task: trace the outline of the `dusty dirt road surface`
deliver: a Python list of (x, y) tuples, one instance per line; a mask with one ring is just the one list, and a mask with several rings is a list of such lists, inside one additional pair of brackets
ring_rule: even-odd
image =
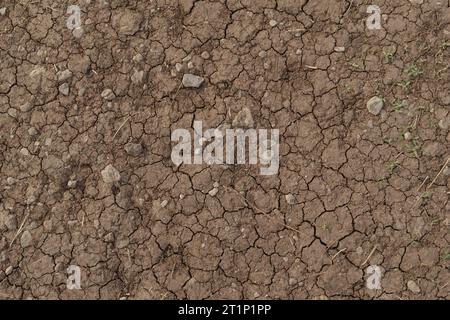
[[(450, 169), (446, 166), (450, 153), (450, 10), (448, 0), (423, 0), (324, 1), (314, 0), (225, 0), (213, 1), (173, 0), (45, 1), (3, 0), (0, 7), (0, 299), (177, 299), (182, 298), (219, 299), (450, 299)], [(278, 174), (263, 177), (255, 165), (174, 165), (171, 159), (171, 132), (178, 128), (191, 128), (194, 120), (202, 120), (204, 128), (231, 127), (235, 118), (254, 129), (280, 129), (280, 166)], [(381, 29), (368, 29), (366, 22), (370, 5), (379, 5)], [(68, 289), (68, 266), (79, 267), (81, 289)], [(185, 74), (197, 75), (205, 81), (188, 89), (181, 83)], [(67, 9), (72, 5), (80, 9), (79, 22), (75, 12)]]

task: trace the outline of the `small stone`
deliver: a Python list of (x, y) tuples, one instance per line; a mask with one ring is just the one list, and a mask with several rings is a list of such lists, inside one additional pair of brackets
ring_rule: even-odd
[(31, 103), (28, 102), (24, 104), (19, 107), (19, 108), (21, 112), (26, 112), (31, 111), (33, 107)]
[(335, 47), (334, 50), (336, 52), (345, 52), (345, 47)]
[(216, 196), (219, 190), (218, 188), (214, 188), (212, 189), (207, 193), (212, 197)]
[(443, 119), (441, 119), (438, 124), (441, 129), (443, 130), (447, 130), (449, 127), (450, 123), (449, 119), (445, 118)]
[(277, 21), (272, 19), (272, 20), (269, 21), (269, 25), (272, 27), (274, 27), (278, 25), (278, 22)]
[(192, 61), (188, 62), (188, 66), (187, 64), (188, 69), (192, 69), (194, 66), (194, 65)]
[(101, 172), (102, 178), (105, 183), (112, 183), (120, 181), (121, 176), (120, 175), (119, 171), (110, 164), (111, 165), (106, 166)]
[(367, 108), (370, 113), (374, 115), (378, 115), (383, 107), (383, 100), (380, 98), (376, 96), (373, 96), (367, 103)]
[(213, 185), (214, 188), (218, 188), (219, 187), (219, 183), (218, 182), (214, 182)]
[(110, 89), (106, 89), (101, 93), (101, 97), (104, 99), (109, 101), (114, 99), (115, 97), (115, 96), (114, 92)]
[(407, 140), (411, 140), (412, 138), (412, 134), (409, 132), (405, 132), (404, 135), (404, 139)]
[(45, 220), (43, 224), (45, 230), (47, 231), (51, 231), (53, 226), (52, 220)]
[(184, 74), (182, 81), (183, 86), (187, 88), (199, 88), (203, 83), (205, 78), (191, 74)]
[(264, 58), (267, 56), (267, 52), (263, 50), (259, 52), (258, 55), (259, 57)]
[(420, 287), (414, 282), (415, 281), (410, 280), (407, 282), (407, 286), (410, 291), (416, 294), (420, 293), (421, 291)]
[(114, 234), (111, 232), (107, 234), (104, 238), (105, 241), (110, 243), (114, 242)]
[(83, 28), (79, 27), (77, 28), (75, 28), (72, 32), (72, 33), (74, 37), (79, 39), (80, 38), (81, 38), (84, 33)]
[(9, 108), (7, 112), (8, 112), (8, 115), (14, 118), (17, 118), (17, 110), (13, 108)]
[(430, 143), (426, 143), (423, 147), (423, 152), (422, 152), (424, 156), (428, 156), (433, 157), (438, 155), (442, 150), (441, 146), (439, 142), (428, 142)]
[(292, 286), (297, 284), (297, 280), (294, 278), (289, 278), (289, 285)]
[(297, 49), (296, 51), (296, 55), (300, 55), (302, 52), (302, 50), (301, 49)]
[(254, 122), (250, 109), (246, 107), (244, 107), (236, 116), (233, 121), (232, 124), (233, 127), (246, 128), (250, 128), (254, 126)]
[(24, 248), (31, 246), (31, 245), (33, 241), (31, 233), (27, 230), (25, 230), (22, 234), (20, 241), (21, 247)]
[(125, 9), (125, 10), (120, 11), (112, 16), (112, 25), (117, 31), (120, 36), (131, 36), (138, 32), (142, 21), (143, 20), (143, 16), (141, 11)]
[(36, 136), (38, 134), (38, 130), (34, 127), (32, 127), (28, 129), (28, 134), (31, 136)]
[(414, 4), (418, 5), (423, 4), (423, 0), (410, 0), (411, 3)]
[(129, 243), (129, 239), (127, 238), (123, 238), (125, 239), (118, 240), (116, 245), (118, 249), (120, 249), (125, 248)]
[(144, 71), (139, 71), (135, 70), (134, 74), (131, 77), (131, 81), (135, 84), (141, 83), (143, 79), (144, 73)]
[(17, 181), (16, 179), (12, 177), (8, 177), (7, 180), (6, 179), (8, 185), (12, 185), (16, 183)]
[(143, 148), (141, 144), (139, 143), (127, 143), (124, 148), (127, 154), (133, 156), (138, 156), (143, 152)]
[(13, 272), (13, 268), (14, 267), (10, 266), (6, 268), (5, 272), (6, 276), (8, 276)]
[(0, 10), (0, 15), (3, 16), (6, 14), (6, 7), (2, 7)]
[(143, 60), (143, 56), (139, 53), (138, 53), (133, 57), (133, 61), (138, 63), (142, 61)]
[(62, 71), (59, 71), (57, 74), (58, 82), (64, 82), (72, 77), (73, 73), (68, 69)]
[(186, 197), (185, 196), (184, 194), (180, 194), (179, 197), (180, 200), (182, 200)]
[(367, 124), (367, 126), (369, 129), (373, 129), (374, 125), (373, 126), (373, 121), (371, 120), (369, 120)]
[(167, 206), (168, 202), (167, 200), (163, 200), (160, 205), (161, 207), (162, 208), (163, 208)]
[(20, 152), (23, 156), (27, 156), (31, 154), (29, 152), (28, 149), (25, 148), (21, 148)]
[(443, 175), (446, 176), (450, 176), (450, 168), (446, 166), (444, 170), (443, 171)]
[(210, 57), (210, 56), (209, 52), (205, 51), (203, 53), (202, 51), (201, 57), (206, 60), (207, 59), (211, 58)]
[(75, 180), (69, 180), (67, 184), (67, 187), (70, 188), (75, 188), (77, 184), (77, 181)]
[(5, 224), (5, 225), (8, 229), (9, 230), (16, 230), (17, 228), (17, 221), (15, 216), (13, 215), (9, 215), (6, 217)]
[(296, 202), (295, 196), (291, 194), (288, 194), (285, 196), (286, 200), (287, 203), (292, 205), (293, 204)]
[(181, 71), (183, 67), (182, 64), (178, 63), (176, 63), (175, 66), (176, 71), (179, 72)]
[(59, 86), (59, 92), (62, 94), (66, 96), (69, 94), (69, 85), (66, 83), (64, 83)]

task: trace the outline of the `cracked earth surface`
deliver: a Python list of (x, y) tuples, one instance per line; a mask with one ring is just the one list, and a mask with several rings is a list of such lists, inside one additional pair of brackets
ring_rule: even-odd
[[(450, 299), (450, 200), (450, 170), (445, 165), (450, 153), (450, 10), (448, 1), (394, 1), (242, 0), (198, 1), (189, 0), (145, 1), (44, 1), (4, 0), (0, 24), (0, 299), (180, 299), (330, 299)], [(254, 165), (176, 165), (171, 162), (171, 130), (190, 127), (198, 119), (208, 128), (231, 125), (237, 114), (247, 107), (251, 112), (255, 127), (280, 129), (280, 168), (277, 175), (262, 176)], [(75, 4), (81, 8), (82, 34), (74, 35), (66, 26), (68, 6)], [(366, 288), (366, 267), (377, 264), (383, 271), (380, 290)], [(367, 5), (380, 5), (382, 30), (366, 29)], [(70, 264), (81, 267), (81, 290), (66, 289), (67, 268)], [(200, 88), (185, 88), (180, 84), (185, 72), (205, 78)], [(382, 111), (374, 116), (365, 105), (374, 96), (382, 97)]]

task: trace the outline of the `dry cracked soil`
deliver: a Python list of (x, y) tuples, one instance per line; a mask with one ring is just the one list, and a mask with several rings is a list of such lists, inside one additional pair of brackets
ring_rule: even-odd
[[(108, 0), (41, 1), (1, 0), (0, 13), (0, 299), (450, 299), (450, 147), (450, 3), (446, 0), (214, 0)], [(242, 120), (255, 129), (276, 128), (280, 130), (280, 168), (276, 175), (262, 176), (256, 165), (173, 165), (171, 132), (178, 128), (192, 128), (193, 120), (202, 120), (204, 128), (231, 127)], [(380, 7), (381, 29), (369, 29), (366, 23), (370, 4)], [(79, 266), (82, 289), (67, 288), (68, 266)], [(67, 28), (71, 5), (79, 6), (81, 27)], [(377, 288), (370, 287), (369, 265), (382, 271)]]

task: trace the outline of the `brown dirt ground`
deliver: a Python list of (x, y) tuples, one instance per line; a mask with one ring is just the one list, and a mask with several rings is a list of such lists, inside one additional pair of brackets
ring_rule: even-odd
[[(0, 23), (0, 299), (105, 299), (240, 298), (251, 299), (450, 299), (450, 170), (443, 167), (450, 155), (450, 7), (448, 1), (364, 0), (347, 1), (291, 0), (221, 0), (217, 1), (167, 0), (52, 1), (4, 0), (0, 5), (6, 8)], [(248, 165), (224, 166), (184, 165), (177, 168), (172, 164), (170, 134), (176, 128), (190, 128), (194, 119), (203, 121), (206, 128), (229, 124), (244, 106), (251, 110), (256, 128), (280, 128), (280, 174), (262, 177), (257, 167)], [(80, 5), (83, 35), (77, 39), (66, 26), (68, 5)], [(370, 264), (383, 267), (382, 290), (368, 290), (365, 270)], [(365, 26), (369, 4), (380, 5), (383, 30), (368, 30)], [(78, 264), (82, 273), (82, 290), (66, 289), (66, 267)], [(179, 87), (185, 72), (204, 76), (205, 82), (198, 90)], [(383, 111), (376, 116), (369, 113), (365, 103), (376, 94), (384, 99)], [(100, 173), (108, 164), (120, 171), (120, 181), (105, 184)], [(72, 72), (62, 82), (57, 73), (68, 69)], [(115, 93), (105, 100), (101, 93), (110, 88)], [(218, 194), (209, 195), (215, 181), (219, 183)]]

